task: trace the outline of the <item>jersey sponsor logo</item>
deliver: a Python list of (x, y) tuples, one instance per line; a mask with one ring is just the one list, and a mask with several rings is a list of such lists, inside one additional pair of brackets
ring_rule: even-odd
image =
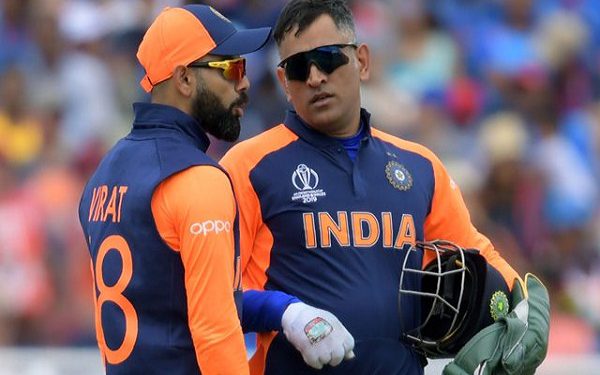
[(389, 161), (386, 166), (385, 170), (386, 176), (390, 184), (395, 188), (402, 191), (406, 191), (410, 189), (413, 184), (413, 180), (412, 176), (406, 168), (401, 164), (395, 161)]
[(407, 245), (413, 246), (416, 242), (416, 231), (413, 216), (409, 214), (403, 214), (399, 224), (395, 230), (391, 212), (382, 212), (379, 217), (371, 212), (356, 212), (338, 211), (335, 219), (327, 212), (315, 212), (303, 213), (303, 223), (305, 239), (305, 248), (310, 249), (331, 247), (334, 241), (341, 247), (350, 247), (365, 248), (374, 246), (381, 241), (381, 247), (386, 248), (402, 249)]
[(212, 233), (218, 234), (222, 232), (226, 232), (229, 233), (231, 229), (231, 224), (229, 221), (217, 220), (207, 220), (203, 222), (195, 222), (190, 225), (190, 233), (194, 235), (202, 235), (206, 236), (207, 234)]
[(319, 177), (315, 170), (304, 164), (299, 164), (294, 172), (293, 172), (291, 180), (293, 185), (298, 191), (292, 195), (292, 201), (302, 201), (302, 203), (312, 203), (317, 201), (318, 197), (323, 197), (327, 194), (321, 189), (317, 189), (319, 181)]

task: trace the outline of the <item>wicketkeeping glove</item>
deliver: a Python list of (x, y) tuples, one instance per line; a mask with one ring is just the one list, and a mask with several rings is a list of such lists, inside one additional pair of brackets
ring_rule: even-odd
[(337, 366), (342, 360), (354, 358), (354, 338), (334, 315), (324, 310), (318, 309), (301, 302), (289, 304), (282, 317), (282, 324), (283, 332), (287, 339), (301, 354), (306, 364), (316, 369), (320, 369), (325, 365)]
[(526, 274), (524, 282), (520, 280), (515, 280), (512, 293), (512, 303), (513, 309), (507, 316), (499, 318), (495, 323), (485, 328), (478, 333), (459, 351), (454, 360), (445, 367), (443, 374), (448, 375), (486, 375), (490, 374), (505, 375), (525, 375), (534, 374), (536, 369), (543, 361), (547, 352), (549, 328), (549, 298), (547, 290), (539, 279), (531, 274)]

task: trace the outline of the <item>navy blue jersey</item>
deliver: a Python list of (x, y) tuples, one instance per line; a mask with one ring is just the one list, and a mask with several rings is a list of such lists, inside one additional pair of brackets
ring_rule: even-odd
[[(402, 332), (416, 324), (419, 312), (415, 306), (398, 306), (398, 288), (404, 253), (417, 241), (444, 238), (468, 248), (476, 248), (511, 281), (517, 275), (493, 248), (490, 242), (473, 227), (458, 188), (448, 175), (439, 160), (427, 148), (397, 138), (371, 128), (368, 113), (362, 109), (361, 118), (364, 131), (355, 160), (351, 160), (341, 143), (310, 128), (291, 110), (284, 123), (234, 147), (221, 161), (230, 174), (239, 201), (243, 279), (245, 288), (284, 291), (311, 305), (330, 311), (337, 316), (356, 340), (356, 358), (335, 368), (327, 368), (325, 373), (380, 374), (423, 373), (421, 358), (402, 339)], [(312, 373), (280, 333), (259, 335), (256, 355), (251, 362), (251, 372), (297, 374)], [(411, 257), (411, 261), (421, 263), (428, 260)], [(398, 319), (401, 308), (403, 320)]]
[[(134, 104), (136, 115), (132, 132), (116, 144), (104, 158), (86, 186), (79, 206), (79, 216), (90, 252), (95, 283), (96, 325), (98, 340), (108, 374), (200, 374), (200, 352), (204, 351), (210, 356), (209, 348), (199, 348), (193, 331), (202, 323), (202, 311), (193, 311), (197, 306), (188, 304), (193, 282), (190, 272), (203, 267), (193, 253), (207, 252), (204, 248), (191, 249), (189, 255), (181, 248), (174, 249), (167, 244), (157, 229), (158, 220), (153, 214), (154, 205), (153, 196), (160, 184), (173, 176), (186, 176), (185, 171), (202, 166), (201, 173), (192, 176), (199, 186), (214, 186), (213, 182), (201, 179), (220, 179), (230, 191), (230, 201), (216, 203), (230, 206), (231, 217), (226, 220), (204, 220), (189, 225), (182, 222), (180, 239), (183, 243), (184, 236), (199, 238), (203, 241), (220, 231), (228, 236), (219, 252), (230, 261), (231, 277), (227, 282), (231, 299), (218, 295), (219, 303), (226, 304), (231, 300), (232, 314), (239, 331), (240, 347), (243, 352), (243, 341), (233, 303), (234, 285), (234, 230), (235, 204), (229, 181), (224, 171), (205, 154), (209, 141), (197, 122), (184, 113), (172, 107), (154, 104)], [(224, 335), (232, 336), (235, 326)], [(213, 334), (216, 338), (218, 334), (213, 326)], [(215, 362), (214, 366), (228, 367)], [(202, 273), (198, 278), (210, 277)], [(241, 361), (246, 366), (244, 353)]]

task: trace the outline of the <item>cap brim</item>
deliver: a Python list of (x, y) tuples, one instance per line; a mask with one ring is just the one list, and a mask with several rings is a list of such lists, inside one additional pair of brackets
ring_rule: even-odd
[(234, 56), (246, 54), (256, 51), (263, 47), (268, 42), (271, 32), (271, 27), (264, 27), (266, 28), (248, 29), (239, 30), (228, 38), (215, 48), (209, 52), (210, 54), (226, 56)]

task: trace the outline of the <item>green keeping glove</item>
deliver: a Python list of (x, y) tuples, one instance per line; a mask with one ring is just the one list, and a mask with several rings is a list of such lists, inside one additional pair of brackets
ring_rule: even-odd
[(545, 357), (547, 352), (549, 328), (549, 298), (547, 290), (539, 279), (532, 274), (526, 274), (524, 282), (516, 279), (512, 292), (512, 303), (513, 309), (506, 317), (501, 317), (493, 324), (485, 328), (475, 335), (469, 341), (457, 354), (454, 360), (444, 368), (443, 374), (448, 375), (526, 375), (533, 374)]

